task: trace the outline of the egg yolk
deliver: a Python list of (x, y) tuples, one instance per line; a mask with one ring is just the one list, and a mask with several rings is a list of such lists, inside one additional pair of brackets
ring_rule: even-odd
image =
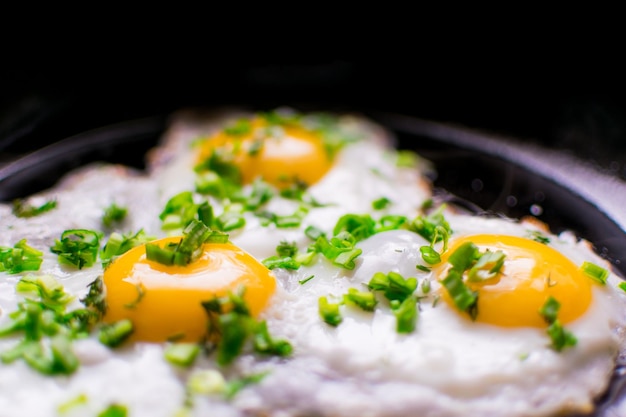
[[(507, 327), (545, 327), (546, 323), (539, 312), (550, 295), (561, 304), (558, 314), (559, 321), (564, 324), (574, 320), (584, 314), (591, 302), (592, 296), (591, 280), (582, 273), (568, 258), (549, 246), (529, 239), (511, 236), (482, 234), (462, 238), (452, 243), (448, 250), (442, 257), (442, 262), (447, 262), (448, 257), (462, 244), (469, 241), (475, 244), (481, 251), (502, 251), (505, 255), (505, 261), (500, 273), (494, 277), (480, 282), (465, 282), (470, 289), (478, 292), (477, 311), (476, 321)], [(450, 305), (455, 306), (446, 290), (442, 296)]]
[[(106, 296), (107, 308), (104, 320), (109, 323), (128, 318), (133, 322), (134, 330), (131, 340), (160, 342), (172, 339), (195, 342), (200, 340), (207, 331), (208, 316), (201, 303), (217, 296), (224, 296), (243, 286), (245, 290), (243, 298), (253, 316), (258, 315), (267, 304), (275, 289), (275, 280), (268, 269), (243, 250), (229, 243), (223, 244), (205, 243), (201, 257), (185, 266), (168, 266), (146, 259), (144, 245), (133, 248), (117, 259), (105, 270), (103, 278)], [(178, 242), (181, 238), (169, 237), (152, 242), (162, 247), (169, 242)]]
[(201, 163), (211, 156), (216, 151), (231, 158), (230, 162), (239, 169), (243, 184), (247, 184), (259, 177), (279, 188), (287, 188), (296, 181), (303, 183), (308, 186), (314, 184), (326, 174), (332, 165), (331, 159), (319, 134), (296, 123), (292, 123), (281, 125), (271, 125), (262, 117), (256, 117), (250, 121), (250, 127), (245, 133), (233, 134), (227, 130), (223, 130), (204, 141), (199, 150), (197, 162)]

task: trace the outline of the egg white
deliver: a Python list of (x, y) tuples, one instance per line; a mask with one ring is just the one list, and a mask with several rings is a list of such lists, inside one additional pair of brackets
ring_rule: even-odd
[[(552, 350), (544, 330), (531, 328), (508, 329), (469, 321), (445, 303), (434, 300), (439, 286), (435, 273), (418, 270), (415, 265), (425, 265), (418, 250), (429, 243), (413, 232), (396, 230), (378, 233), (358, 243), (362, 251), (353, 270), (340, 269), (321, 256), (296, 271), (274, 269), (279, 286), (267, 310), (262, 313), (273, 337), (288, 339), (295, 349), (291, 358), (262, 358), (247, 352), (223, 373), (227, 378), (269, 371), (261, 382), (248, 386), (229, 402), (218, 395), (197, 395), (187, 416), (242, 416), (259, 415), (286, 416), (471, 416), (548, 416), (591, 409), (593, 399), (606, 389), (617, 356), (624, 353), (626, 294), (616, 287), (621, 278), (611, 273), (606, 286), (594, 286), (594, 301), (585, 315), (566, 326), (578, 339), (578, 345), (559, 353)], [(88, 284), (104, 272), (99, 264), (79, 271), (59, 265), (49, 248), (64, 230), (72, 228), (102, 229), (101, 213), (112, 202), (128, 207), (129, 216), (115, 231), (143, 230), (156, 238), (164, 236), (158, 216), (168, 198), (194, 184), (188, 143), (200, 133), (210, 131), (234, 116), (229, 112), (208, 120), (204, 115), (191, 125), (188, 113), (174, 122), (161, 147), (154, 151), (148, 174), (117, 166), (93, 165), (68, 175), (58, 186), (30, 198), (36, 204), (55, 197), (59, 208), (32, 219), (15, 219), (8, 204), (0, 205), (0, 245), (10, 246), (22, 238), (45, 254), (40, 273), (54, 275), (75, 298), (72, 307), (80, 306), (78, 299), (86, 294)], [(20, 361), (0, 365), (0, 416), (58, 416), (57, 407), (85, 394), (87, 400), (62, 416), (95, 415), (110, 403), (126, 404), (132, 416), (176, 417), (185, 401), (185, 382), (197, 370), (217, 368), (210, 358), (200, 358), (192, 369), (183, 370), (164, 361), (162, 344), (135, 343), (113, 350), (102, 346), (94, 336), (74, 344), (82, 366), (71, 377), (43, 377)], [(249, 215), (245, 229), (232, 233), (231, 240), (261, 260), (273, 254), (280, 240), (295, 241), (301, 250), (311, 243), (302, 230), (311, 224), (329, 233), (342, 213), (396, 214), (413, 217), (431, 192), (420, 171), (395, 168), (389, 140), (370, 139), (346, 147), (327, 176), (308, 190), (317, 200), (334, 204), (311, 210), (299, 228), (283, 229), (262, 226), (256, 217)], [(350, 288), (362, 289), (376, 272), (392, 272), (432, 283), (428, 294), (418, 284), (419, 316), (414, 333), (397, 334), (394, 315), (382, 301), (373, 313), (342, 306), (343, 322), (334, 328), (321, 321), (317, 304), (320, 296), (341, 296)], [(495, 233), (526, 237), (529, 230), (541, 231), (551, 239), (550, 245), (579, 265), (586, 260), (610, 269), (609, 264), (569, 231), (554, 236), (534, 223), (508, 219), (472, 216), (448, 210), (445, 214), (455, 237), (477, 233)], [(0, 326), (20, 300), (13, 287), (24, 274), (0, 274)], [(276, 198), (269, 203), (272, 211), (290, 213), (295, 207), (292, 201)], [(393, 204), (383, 211), (374, 210), (370, 202), (381, 197), (388, 197)], [(14, 345), (15, 338), (0, 338), (0, 352)], [(373, 138), (386, 137), (375, 127)]]

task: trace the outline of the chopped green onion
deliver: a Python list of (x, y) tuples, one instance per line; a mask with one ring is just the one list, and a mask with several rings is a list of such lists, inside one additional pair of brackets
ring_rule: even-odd
[(385, 197), (382, 197), (372, 202), (372, 208), (376, 210), (381, 210), (388, 207), (391, 203), (391, 202), (392, 201)]
[(626, 282), (623, 281), (618, 284), (618, 286), (619, 288), (626, 292)]
[(223, 243), (228, 240), (228, 235), (218, 231), (213, 231), (200, 221), (196, 220), (192, 220), (183, 231), (183, 236), (178, 243), (171, 242), (162, 247), (149, 243), (145, 245), (146, 257), (148, 260), (160, 263), (164, 265), (175, 265), (184, 266), (194, 261), (201, 255), (203, 244), (208, 241), (212, 243)]
[(375, 233), (375, 221), (367, 214), (363, 215), (347, 214), (340, 217), (333, 230), (333, 233), (336, 237), (340, 232), (347, 232), (355, 238), (357, 242), (365, 239)]
[(608, 270), (588, 261), (584, 261), (580, 268), (582, 272), (596, 282), (602, 285), (606, 284), (609, 274)]
[(205, 310), (209, 318), (208, 335), (209, 348), (217, 348), (216, 360), (219, 365), (226, 366), (233, 362), (242, 352), (251, 336), (254, 340), (254, 350), (260, 353), (283, 356), (289, 355), (293, 347), (286, 341), (273, 339), (269, 334), (266, 323), (254, 320), (243, 298), (243, 287), (239, 294), (231, 293), (226, 297), (218, 297), (202, 302), (202, 306)]
[(204, 395), (220, 393), (224, 392), (226, 386), (226, 382), (223, 375), (219, 371), (212, 369), (204, 369), (202, 370), (197, 370), (193, 372), (187, 382), (187, 390), (193, 394), (200, 394)]
[(36, 216), (56, 208), (57, 204), (56, 200), (49, 200), (39, 206), (34, 206), (27, 203), (26, 200), (18, 199), (13, 200), (12, 213), (17, 217), (24, 218), (28, 218)]
[(379, 233), (383, 231), (394, 230), (398, 230), (402, 228), (408, 221), (407, 217), (398, 215), (385, 215), (380, 218), (376, 223), (375, 229), (375, 233)]
[(432, 265), (437, 264), (441, 262), (441, 258), (439, 253), (435, 251), (432, 247), (428, 246), (421, 246), (420, 249), (421, 255), (423, 260), (427, 263)]
[(554, 297), (550, 296), (539, 310), (539, 314), (543, 317), (547, 324), (553, 323), (557, 318), (558, 311), (560, 308), (560, 304)]
[(393, 309), (393, 312), (396, 317), (397, 325), (396, 329), (398, 333), (412, 333), (415, 329), (418, 316), (417, 304), (417, 300), (415, 297), (411, 296), (402, 301), (398, 307)]
[(468, 275), (468, 280), (471, 282), (480, 282), (495, 277), (500, 272), (505, 260), (505, 254), (501, 251), (492, 252), (487, 251), (481, 255), (476, 262), (470, 269)]
[(97, 417), (127, 417), (128, 413), (127, 409), (125, 406), (118, 404), (112, 404), (98, 414)]
[(256, 324), (254, 331), (254, 348), (256, 352), (284, 357), (284, 356), (288, 356), (292, 353), (293, 349), (291, 344), (284, 340), (275, 340), (270, 335), (265, 321), (261, 321)]
[(99, 341), (105, 345), (114, 348), (119, 346), (133, 333), (133, 325), (131, 321), (127, 319), (123, 319), (111, 324), (105, 325), (100, 329), (99, 336)]
[(414, 151), (408, 150), (398, 150), (396, 153), (397, 157), (396, 158), (396, 166), (402, 168), (415, 168), (418, 166), (420, 159), (418, 155)]
[(88, 285), (89, 290), (85, 296), (86, 297), (79, 299), (86, 307), (90, 308), (94, 308), (100, 315), (104, 315), (106, 311), (106, 299), (104, 295), (104, 283), (101, 276), (99, 276)]
[(264, 266), (271, 270), (276, 268), (280, 268), (292, 270), (298, 270), (301, 264), (294, 259), (288, 256), (284, 257), (275, 256), (271, 256), (263, 260), (262, 263)]
[(73, 409), (79, 406), (87, 404), (88, 398), (86, 394), (82, 393), (77, 396), (61, 404), (57, 408), (57, 412), (60, 414), (65, 414), (69, 412)]
[(439, 241), (447, 241), (448, 236), (452, 233), (450, 226), (443, 214), (443, 212), (446, 206), (442, 204), (439, 208), (426, 216), (417, 216), (409, 225), (409, 230), (413, 231), (419, 234), (429, 242), (435, 243)]
[(227, 382), (225, 386), (225, 399), (229, 400), (235, 397), (241, 390), (250, 385), (259, 383), (267, 374), (266, 372), (250, 375)]
[(246, 340), (250, 332), (248, 317), (233, 312), (221, 314), (218, 321), (221, 329), (221, 339), (217, 354), (217, 363), (223, 366), (230, 364), (242, 351)]
[(354, 259), (358, 257), (363, 251), (359, 248), (355, 248), (353, 240), (349, 233), (340, 237), (333, 237), (330, 241), (320, 235), (315, 244), (315, 249), (334, 264), (347, 269), (352, 270), (356, 266)]
[(466, 242), (461, 245), (449, 256), (448, 261), (452, 266), (456, 270), (462, 273), (472, 267), (476, 260), (479, 258), (480, 254), (478, 247), (474, 243), (470, 242)]
[(541, 232), (539, 231), (530, 231), (530, 230), (526, 233), (528, 233), (528, 237), (535, 241), (546, 245), (550, 243), (550, 239)]
[(564, 348), (574, 346), (577, 344), (577, 339), (572, 333), (567, 330), (560, 324), (559, 320), (556, 320), (548, 327), (547, 332), (550, 337), (552, 341), (551, 345), (554, 349), (559, 352), (563, 350)]
[(366, 311), (373, 311), (377, 304), (377, 300), (372, 292), (360, 291), (354, 288), (349, 288), (348, 293), (344, 295), (344, 302), (355, 305)]
[(50, 339), (50, 347), (54, 362), (55, 372), (66, 374), (70, 374), (77, 370), (80, 364), (78, 359), (72, 349), (70, 337), (67, 335), (57, 334)]
[(32, 368), (41, 373), (49, 375), (66, 374), (74, 373), (80, 364), (72, 348), (72, 340), (86, 336), (91, 326), (95, 324), (96, 318), (93, 313), (85, 309), (77, 309), (66, 313), (66, 307), (75, 297), (65, 292), (61, 284), (50, 275), (23, 277), (16, 285), (16, 291), (26, 296), (24, 300), (18, 303), (18, 309), (8, 315), (10, 320), (0, 328), (0, 337), (10, 336), (19, 332), (23, 334), (23, 339), (11, 348), (1, 353), (0, 358), (3, 362), (8, 363), (21, 359)]
[(5, 271), (10, 274), (16, 274), (25, 271), (38, 271), (43, 260), (43, 252), (40, 251), (28, 245), (26, 239), (22, 239), (16, 243), (13, 247), (0, 246), (0, 272)]
[(80, 269), (92, 266), (96, 261), (99, 249), (100, 234), (92, 230), (80, 229), (71, 229), (63, 232), (60, 239), (56, 239), (54, 246), (50, 247), (51, 252), (57, 254), (61, 263), (71, 265)]
[(325, 323), (335, 327), (339, 325), (343, 321), (339, 310), (339, 303), (332, 303), (328, 301), (327, 297), (321, 296), (318, 300), (318, 305), (319, 313)]
[(296, 255), (298, 251), (298, 250), (297, 246), (295, 242), (288, 242), (284, 240), (282, 240), (279, 244), (276, 249), (277, 253), (279, 256), (288, 257), (292, 257)]
[(242, 181), (242, 175), (240, 170), (237, 165), (234, 164), (232, 160), (232, 154), (225, 152), (221, 149), (215, 149), (208, 158), (198, 164), (194, 168), (195, 171), (201, 173), (205, 171), (213, 171), (225, 182), (232, 184), (240, 185)]
[(298, 281), (302, 285), (306, 283), (315, 277), (313, 276), (315, 275), (312, 275), (308, 276), (308, 277)]
[(226, 135), (240, 137), (246, 135), (252, 131), (252, 125), (249, 119), (242, 118), (237, 120), (233, 123), (226, 127), (223, 131)]
[(549, 325), (547, 332), (551, 339), (551, 347), (558, 352), (562, 351), (566, 347), (575, 346), (577, 343), (577, 338), (563, 327), (557, 317), (558, 311), (560, 308), (560, 304), (554, 297), (550, 296), (539, 310), (539, 313)]
[(478, 293), (471, 290), (464, 284), (462, 277), (462, 273), (453, 268), (448, 273), (446, 277), (442, 281), (442, 283), (448, 292), (457, 308), (462, 311), (467, 311), (474, 320), (478, 314), (477, 309)]
[(314, 241), (316, 241), (319, 237), (324, 236), (325, 236), (325, 233), (320, 229), (314, 226), (309, 226), (304, 230), (305, 235)]
[(119, 206), (113, 203), (106, 208), (103, 214), (102, 218), (102, 222), (105, 227), (112, 227), (113, 223), (120, 222), (126, 217), (127, 213), (127, 208)]
[(131, 302), (123, 305), (125, 308), (132, 309), (136, 307), (141, 301), (145, 295), (146, 291), (144, 285), (141, 283), (135, 285), (135, 287), (137, 291), (137, 298)]
[(106, 268), (119, 256), (125, 253), (132, 248), (148, 242), (155, 239), (155, 237), (146, 235), (142, 228), (138, 232), (133, 234), (132, 232), (123, 235), (117, 232), (111, 233), (108, 241), (105, 245), (100, 255), (103, 267)]
[(167, 346), (164, 352), (165, 359), (169, 362), (178, 366), (187, 367), (191, 366), (200, 352), (200, 347), (198, 344), (190, 343), (175, 343)]
[(227, 211), (218, 216), (215, 220), (215, 226), (220, 230), (226, 232), (242, 228), (246, 225), (246, 221), (242, 213), (233, 211)]
[(373, 291), (382, 291), (387, 299), (391, 301), (393, 300), (402, 301), (411, 296), (417, 287), (417, 279), (413, 277), (405, 279), (402, 275), (396, 272), (391, 271), (387, 274), (379, 272), (374, 274), (367, 286)]

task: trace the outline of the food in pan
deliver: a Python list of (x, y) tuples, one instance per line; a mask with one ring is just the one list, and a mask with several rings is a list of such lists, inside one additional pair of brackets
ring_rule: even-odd
[(257, 416), (386, 416), (431, 415), (551, 416), (593, 411), (594, 400), (605, 391), (624, 345), (626, 295), (621, 280), (587, 242), (566, 231), (557, 235), (536, 219), (513, 219), (467, 213), (433, 196), (429, 180), (430, 164), (413, 153), (394, 148), (394, 138), (382, 127), (356, 114), (302, 113), (282, 108), (256, 114), (234, 109), (222, 112), (186, 111), (177, 112), (159, 144), (147, 156), (146, 171), (108, 164), (89, 165), (67, 175), (54, 188), (0, 207), (0, 415)]

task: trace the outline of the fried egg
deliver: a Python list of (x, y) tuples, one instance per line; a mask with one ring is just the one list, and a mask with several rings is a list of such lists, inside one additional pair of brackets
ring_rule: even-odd
[[(360, 116), (354, 115), (301, 114), (289, 108), (279, 108), (270, 117), (247, 112), (201, 113), (185, 111), (177, 115), (162, 144), (151, 152), (148, 158), (150, 171), (158, 185), (161, 204), (181, 192), (197, 189), (198, 166), (217, 151), (227, 153), (242, 178), (243, 194), (253, 193), (253, 181), (260, 179), (269, 183), (275, 195), (263, 207), (263, 213), (286, 217), (306, 213), (298, 227), (282, 227), (276, 224), (267, 225), (267, 219), (252, 211), (243, 211), (244, 227), (229, 231), (231, 240), (258, 258), (266, 258), (274, 254), (274, 248), (283, 240), (296, 242), (300, 247), (307, 243), (302, 231), (311, 225), (328, 231), (340, 216), (353, 212), (374, 212), (371, 202), (384, 198), (390, 202), (386, 210), (405, 215), (414, 215), (422, 204), (432, 197), (430, 181), (425, 175), (430, 169), (429, 162), (421, 159), (407, 167), (399, 166), (391, 135), (380, 126)], [(216, 198), (212, 195), (194, 195), (198, 201), (209, 200), (216, 216), (238, 207), (229, 199)], [(305, 201), (284, 197), (280, 192), (281, 187), (306, 185)], [(250, 147), (255, 143), (260, 143), (258, 152), (251, 154)], [(287, 122), (279, 123), (266, 121), (281, 117)]]
[[(92, 165), (69, 174), (53, 188), (28, 198), (33, 206), (54, 199), (56, 208), (31, 218), (16, 218), (9, 204), (0, 204), (0, 254), (22, 239), (44, 255), (38, 271), (0, 272), (0, 330), (11, 326), (25, 299), (63, 300), (67, 312), (84, 307), (96, 281), (102, 279), (99, 299), (107, 307), (90, 332), (74, 339), (70, 347), (80, 365), (71, 372), (47, 375), (37, 371), (28, 355), (12, 359), (5, 355), (21, 343), (22, 333), (8, 333), (0, 339), (0, 416), (94, 416), (119, 406), (130, 416), (407, 416), (553, 416), (592, 412), (595, 399), (607, 389), (618, 356), (624, 354), (626, 292), (618, 287), (621, 280), (587, 242), (566, 231), (557, 235), (537, 221), (471, 215), (446, 205), (429, 208), (425, 204), (432, 196), (424, 161), (410, 167), (397, 166), (399, 155), (388, 132), (367, 119), (350, 115), (329, 119), (282, 109), (272, 113), (184, 111), (173, 116), (170, 129), (150, 155), (146, 172), (104, 164)], [(50, 250), (67, 230), (98, 230), (100, 252), (96, 263), (77, 268)], [(214, 220), (246, 202), (261, 181), (272, 196), (253, 207), (236, 212), (244, 221), (240, 227), (218, 233), (217, 242), (197, 237), (190, 227), (180, 219), (195, 217), (198, 222), (224, 228)], [(217, 174), (237, 181), (235, 192), (224, 194), (198, 189), (199, 177)], [(114, 346), (103, 343), (98, 332), (124, 322), (132, 323), (132, 332)], [(104, 225), (101, 213), (113, 203), (127, 208), (126, 218)], [(106, 260), (103, 255), (114, 236), (126, 236), (127, 249)], [(44, 280), (54, 291), (45, 294), (25, 291), (19, 280)], [(168, 359), (172, 346), (196, 350), (188, 365)], [(340, 146), (319, 134), (330, 125), (352, 138)], [(51, 315), (41, 316), (41, 344), (52, 344), (54, 329), (43, 324)], [(291, 216), (300, 209), (298, 221), (280, 225), (276, 219)], [(598, 280), (590, 276), (586, 264), (606, 273)], [(246, 344), (237, 345), (240, 333), (251, 332)], [(178, 208), (167, 202), (183, 193)], [(218, 157), (230, 167), (224, 171), (215, 164)], [(131, 236), (141, 230), (144, 238), (133, 241)]]

